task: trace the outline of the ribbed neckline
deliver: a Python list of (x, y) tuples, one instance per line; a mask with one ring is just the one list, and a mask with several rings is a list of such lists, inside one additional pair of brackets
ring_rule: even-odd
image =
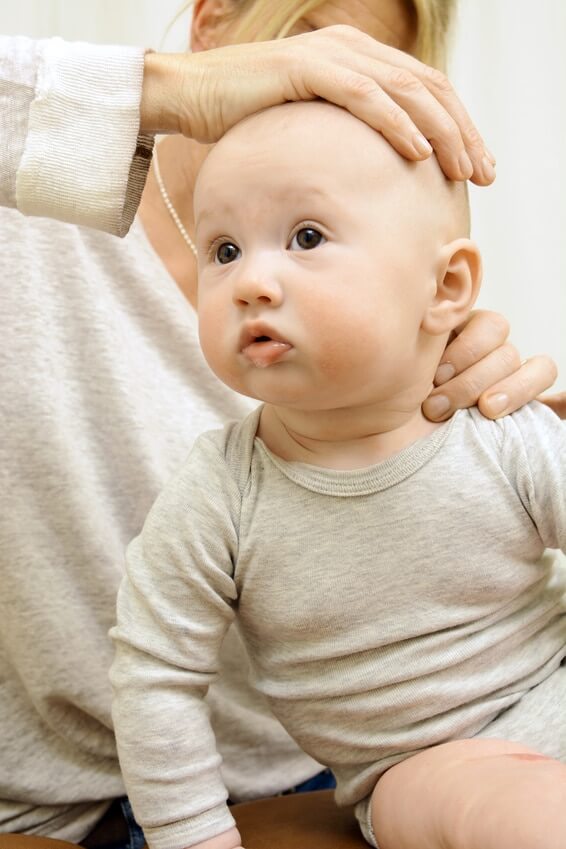
[(367, 495), (384, 490), (397, 484), (414, 474), (433, 458), (449, 436), (461, 412), (460, 410), (447, 422), (443, 424), (429, 435), (418, 440), (394, 455), (372, 466), (353, 470), (335, 470), (298, 462), (287, 462), (271, 452), (259, 437), (255, 437), (255, 445), (268, 460), (287, 478), (303, 488), (320, 494), (339, 496), (356, 496)]

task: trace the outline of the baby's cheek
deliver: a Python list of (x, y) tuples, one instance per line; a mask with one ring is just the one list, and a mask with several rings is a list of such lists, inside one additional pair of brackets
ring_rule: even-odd
[(330, 315), (322, 308), (314, 323), (314, 339), (317, 349), (319, 369), (330, 378), (351, 374), (353, 370), (365, 369), (380, 360), (387, 349), (387, 339), (382, 339), (378, 329), (378, 322), (374, 323), (368, 315), (361, 315), (357, 312), (350, 314), (346, 311), (335, 311)]
[(223, 374), (229, 365), (229, 354), (227, 340), (227, 321), (221, 303), (215, 304), (213, 299), (209, 298), (199, 304), (199, 335), (201, 347), (208, 363), (216, 374), (223, 379)]

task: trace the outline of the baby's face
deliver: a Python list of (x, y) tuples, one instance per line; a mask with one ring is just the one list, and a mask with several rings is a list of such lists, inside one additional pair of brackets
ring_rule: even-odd
[(202, 168), (195, 195), (199, 273), (198, 304), (201, 342), (206, 359), (220, 379), (240, 393), (278, 405), (309, 409), (328, 409), (384, 400), (413, 378), (414, 363), (423, 312), (435, 287), (435, 242), (431, 229), (418, 223), (428, 218), (411, 169), (379, 135), (341, 110), (321, 104), (291, 104), (266, 111), (237, 126), (216, 146)]

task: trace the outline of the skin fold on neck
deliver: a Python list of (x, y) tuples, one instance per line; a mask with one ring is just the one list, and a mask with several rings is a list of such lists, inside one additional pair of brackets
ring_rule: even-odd
[(421, 438), (429, 435), (441, 425), (426, 420), (420, 409), (422, 391), (411, 389), (382, 405), (377, 404), (361, 407), (319, 411), (299, 410), (278, 407), (274, 405), (265, 405), (261, 415), (258, 434), (270, 450), (288, 462), (300, 462), (340, 470), (348, 470), (368, 467), (384, 460)]

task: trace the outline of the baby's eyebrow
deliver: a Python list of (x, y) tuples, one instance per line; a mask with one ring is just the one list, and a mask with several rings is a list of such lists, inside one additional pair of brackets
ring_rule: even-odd
[[(322, 204), (335, 203), (341, 194), (336, 186), (333, 191), (319, 185), (306, 183), (291, 186), (288, 182), (277, 185), (266, 185), (266, 192), (269, 196), (270, 201), (286, 200), (300, 204), (321, 202)], [(242, 206), (245, 201), (240, 195), (234, 202), (224, 200), (209, 206), (205, 205), (200, 209), (194, 225), (201, 226), (209, 219), (216, 220), (221, 217), (233, 214), (242, 215)]]
[(195, 220), (195, 226), (199, 227), (209, 219), (217, 220), (221, 216), (233, 213), (236, 207), (235, 204), (220, 202), (210, 206), (203, 206), (201, 210), (198, 211), (198, 214)]

